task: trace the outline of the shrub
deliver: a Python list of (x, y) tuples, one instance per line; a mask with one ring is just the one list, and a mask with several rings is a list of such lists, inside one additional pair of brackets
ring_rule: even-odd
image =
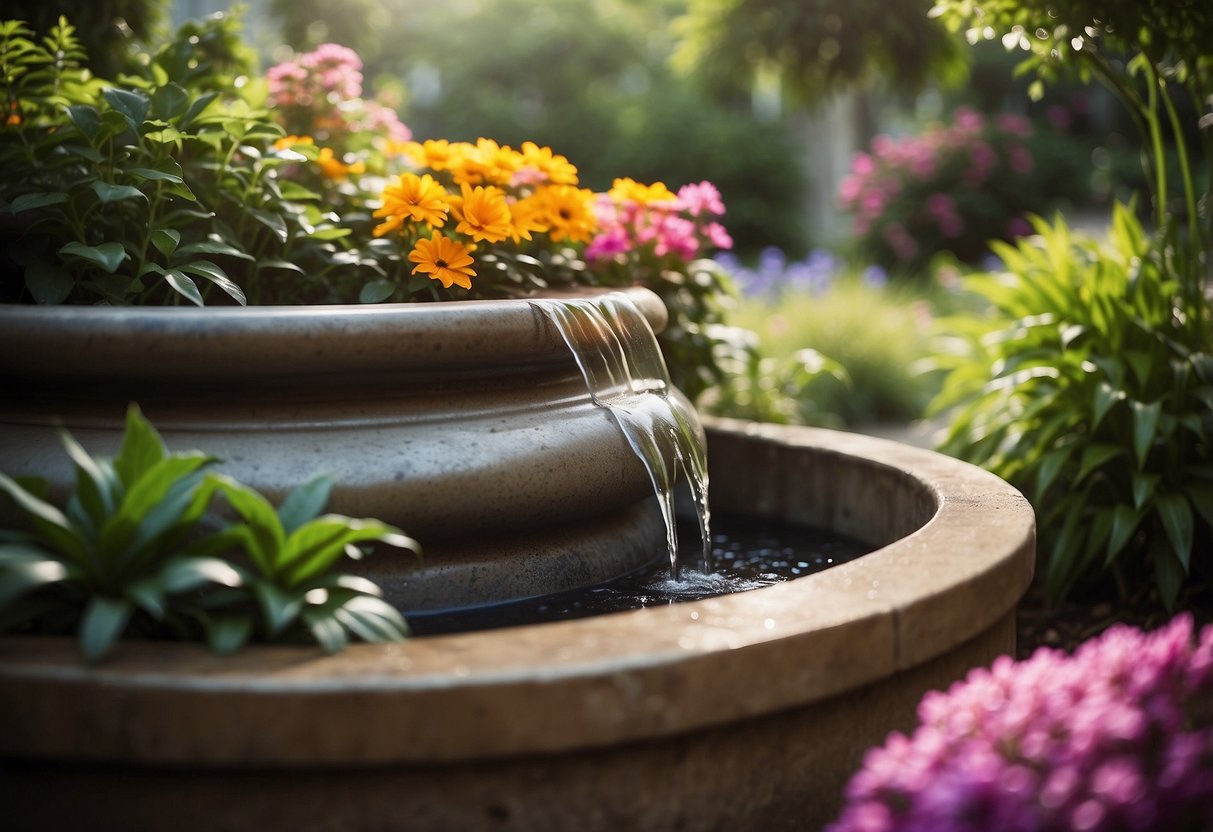
[(919, 134), (897, 139), (878, 135), (869, 152), (855, 155), (850, 173), (839, 184), (841, 208), (854, 214), (855, 248), (881, 265), (911, 272), (922, 271), (934, 255), (947, 250), (965, 262), (978, 262), (987, 252), (990, 239), (1013, 239), (1031, 230), (1023, 214), (1046, 210), (1057, 194), (1053, 172), (1042, 169), (1032, 145), (1034, 128), (1025, 117), (1008, 113), (991, 120), (974, 110), (961, 107), (954, 112), (951, 124), (933, 124)]
[(994, 247), (1006, 265), (1001, 273), (972, 276), (967, 284), (993, 307), (988, 319), (953, 319), (942, 324), (954, 355), (938, 359), (951, 370), (931, 411), (957, 407), (942, 450), (984, 466), (1021, 488), (1039, 511), (1042, 548), (1046, 554), (1045, 587), (1054, 600), (1064, 596), (1080, 578), (1098, 576), (1110, 568), (1122, 584), (1150, 567), (1165, 605), (1174, 606), (1185, 577), (1213, 571), (1208, 543), (1213, 522), (1213, 368), (1205, 303), (1186, 294), (1165, 235), (1151, 241), (1129, 208), (1117, 206), (1106, 242), (1071, 232), (1063, 221), (1035, 221), (1038, 236)]
[(989, 668), (976, 669), (946, 692), (928, 692), (918, 707), (919, 725), (910, 737), (894, 732), (882, 747), (871, 750), (846, 789), (846, 808), (826, 832), (1032, 832), (1048, 830), (1171, 830), (1206, 830), (1213, 827), (1213, 725), (1213, 626), (1206, 626), (1194, 641), (1192, 619), (1183, 615), (1149, 635), (1121, 624), (1079, 647), (1072, 656), (1044, 647), (1019, 664), (1004, 655)]

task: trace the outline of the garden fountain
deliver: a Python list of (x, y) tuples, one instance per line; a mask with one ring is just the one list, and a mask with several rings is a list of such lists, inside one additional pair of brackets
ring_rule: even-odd
[[(918, 698), (1014, 647), (1013, 608), (1030, 581), (1034, 557), (1033, 511), (1014, 489), (980, 469), (925, 450), (835, 431), (707, 420), (713, 509), (819, 527), (861, 539), (875, 551), (819, 574), (746, 593), (572, 621), (414, 639), (400, 644), (356, 645), (333, 657), (307, 647), (259, 646), (222, 658), (194, 645), (126, 641), (98, 667), (83, 666), (71, 639), (10, 636), (0, 639), (0, 748), (10, 829), (94, 826), (196, 829), (813, 829), (836, 811), (843, 783), (867, 748), (911, 723)], [(291, 442), (357, 455), (344, 469), (355, 480), (334, 509), (395, 520), (430, 545), (425, 562), (364, 563), (394, 594), (430, 605), (543, 591), (552, 582), (587, 583), (663, 546), (663, 529), (647, 477), (608, 416), (572, 386), (577, 373), (540, 309), (458, 303), (488, 328), (508, 318), (518, 338), (541, 346), (542, 358), (518, 358), (508, 337), (447, 318), (441, 327), (463, 338), (415, 337), (397, 321), (368, 337), (312, 308), (312, 324), (342, 332), (359, 354), (359, 372), (301, 327), (290, 347), (230, 347), (256, 382), (240, 407), (209, 427), (185, 399), (187, 385), (215, 394), (205, 368), (181, 360), (182, 328), (157, 325), (161, 356), (179, 375), (146, 410), (174, 448), (186, 436), (246, 466), (236, 475), (272, 492), (273, 477), (297, 481), (314, 472), (310, 455), (262, 476), (243, 450)], [(103, 447), (107, 427), (51, 378), (57, 358), (27, 348), (27, 370), (2, 369), (31, 393), (6, 406), (1, 468), (38, 443), (35, 394), (55, 399), (74, 435)], [(470, 476), (471, 464), (433, 487), (433, 504), (476, 510), (410, 523), (407, 509), (430, 496), (424, 484), (396, 503), (382, 474), (473, 444), (488, 468)], [(473, 420), (436, 445), (389, 456), (387, 442), (406, 441), (419, 424), (444, 428), (455, 411)], [(421, 416), (391, 416), (373, 394), (353, 396), (355, 383), (381, 393), (384, 378), (413, 390)], [(274, 355), (323, 374), (324, 388), (265, 370)], [(471, 339), (506, 357), (486, 377), (461, 343)], [(463, 560), (442, 563), (461, 536), (492, 538)], [(130, 393), (144, 371), (123, 369), (107, 390)], [(453, 408), (488, 387), (502, 405)], [(449, 378), (423, 391), (428, 360), (445, 366)], [(272, 428), (243, 446), (231, 431), (257, 423)], [(659, 301), (634, 291), (639, 308), (660, 325)], [(91, 340), (91, 358), (118, 347), (112, 335)], [(369, 444), (364, 456), (340, 437), (348, 428)], [(224, 350), (213, 333), (193, 336), (213, 355)], [(521, 388), (550, 396), (543, 404), (522, 400)], [(363, 323), (387, 312), (356, 310)], [(336, 417), (338, 399), (356, 404)]]

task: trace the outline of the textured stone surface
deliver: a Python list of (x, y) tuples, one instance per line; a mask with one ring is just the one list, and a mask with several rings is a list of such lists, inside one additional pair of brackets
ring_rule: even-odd
[[(547, 625), (420, 639), (398, 645), (358, 645), (333, 658), (305, 648), (259, 647), (222, 659), (196, 646), (128, 643), (98, 668), (82, 667), (68, 639), (0, 638), (0, 755), (8, 759), (2, 781), (15, 794), (9, 817), (15, 828), (56, 828), (49, 816), (76, 823), (73, 806), (101, 801), (87, 819), (113, 822), (108, 828), (249, 829), (813, 829), (836, 810), (840, 788), (866, 749), (895, 728), (909, 728), (920, 695), (1013, 648), (1012, 612), (1029, 581), (1034, 555), (1034, 518), (1026, 501), (1007, 485), (974, 467), (927, 451), (832, 431), (715, 422), (710, 425), (709, 450), (716, 506), (779, 517), (829, 519), (884, 547), (851, 563), (781, 585), (716, 599)], [(54, 799), (64, 791), (80, 796), (77, 804)]]

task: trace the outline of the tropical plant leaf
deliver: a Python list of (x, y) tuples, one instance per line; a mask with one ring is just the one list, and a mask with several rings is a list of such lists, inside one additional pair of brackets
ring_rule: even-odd
[(333, 476), (328, 474), (321, 474), (293, 490), (287, 497), (279, 508), (277, 513), (286, 535), (292, 534), (303, 525), (317, 517), (328, 502), (333, 484)]
[(109, 273), (113, 274), (128, 256), (124, 248), (120, 243), (114, 242), (103, 243), (95, 246), (90, 246), (75, 242), (69, 242), (61, 247), (58, 251), (60, 255), (75, 257), (93, 263)]
[(133, 610), (129, 600), (112, 598), (98, 595), (91, 598), (86, 607), (80, 625), (80, 635), (83, 655), (87, 662), (95, 662), (105, 655), (124, 631)]
[(96, 194), (101, 203), (106, 204), (133, 199), (142, 199), (146, 201), (147, 197), (138, 187), (109, 183), (98, 180), (92, 183), (91, 188)]
[(1185, 576), (1189, 570), (1194, 531), (1194, 520), (1192, 510), (1184, 493), (1157, 493), (1154, 498), (1154, 503), (1172, 549), (1183, 569)]

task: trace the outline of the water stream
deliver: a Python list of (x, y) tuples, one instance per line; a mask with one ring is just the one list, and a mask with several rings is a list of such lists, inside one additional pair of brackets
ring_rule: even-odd
[(595, 300), (535, 300), (531, 301), (555, 326), (575, 358), (595, 404), (611, 412), (649, 475), (665, 521), (671, 580), (678, 582), (681, 578), (677, 525), (675, 517), (674, 490), (678, 468), (684, 473), (695, 502), (702, 545), (703, 573), (713, 573), (705, 437), (691, 403), (672, 385), (654, 333), (638, 308), (624, 294), (610, 294)]

